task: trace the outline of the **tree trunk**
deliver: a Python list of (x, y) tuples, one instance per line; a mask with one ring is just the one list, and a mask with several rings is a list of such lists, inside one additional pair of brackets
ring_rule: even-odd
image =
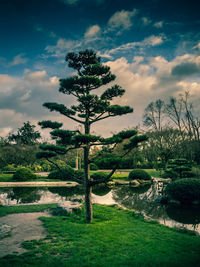
[[(85, 195), (85, 206), (86, 216), (85, 214), (86, 222), (88, 223), (92, 222), (93, 217), (92, 214), (92, 209), (91, 196), (92, 188), (90, 184), (89, 177), (89, 160), (90, 146), (88, 143), (84, 149), (84, 169), (85, 179), (84, 183)], [(86, 119), (84, 127), (85, 125), (85, 134), (90, 134), (90, 132), (89, 117), (87, 114)], [(88, 112), (87, 113), (88, 115)]]
[(84, 148), (84, 171), (85, 177), (84, 181), (85, 197), (85, 202), (86, 218), (86, 222), (91, 222), (93, 218), (92, 217), (92, 208), (91, 197), (91, 193), (92, 189), (89, 183), (89, 159), (88, 161), (89, 155), (89, 146), (88, 146)]
[(86, 213), (85, 218), (87, 223), (88, 223), (92, 222), (93, 218), (92, 206), (91, 197), (92, 187), (90, 185), (86, 185), (88, 186), (85, 186), (85, 207)]

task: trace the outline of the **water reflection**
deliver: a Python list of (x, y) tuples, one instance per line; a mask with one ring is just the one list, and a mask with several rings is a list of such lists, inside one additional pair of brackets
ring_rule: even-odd
[(39, 201), (41, 196), (40, 193), (40, 191), (35, 188), (21, 187), (16, 187), (15, 189), (14, 187), (12, 191), (8, 193), (8, 198), (10, 198), (12, 200), (16, 200), (17, 204), (22, 203), (31, 203)]
[(152, 218), (153, 219), (158, 219), (167, 217), (167, 215), (165, 211), (165, 207), (161, 205), (156, 201), (158, 197), (159, 191), (158, 185), (156, 184), (155, 184), (151, 186), (145, 186), (141, 188), (124, 187), (118, 188), (113, 189), (113, 198), (116, 202), (125, 207), (130, 209), (134, 209)]
[[(119, 186), (111, 188), (107, 186), (99, 186), (94, 187), (92, 197), (93, 203), (108, 204), (118, 204), (130, 209), (134, 209), (151, 218), (159, 221), (164, 224), (172, 227), (175, 226), (181, 227), (183, 226), (189, 229), (199, 231), (200, 233), (200, 212), (199, 207), (192, 207), (188, 208), (184, 207), (166, 207), (159, 204), (157, 200), (161, 195), (164, 187), (163, 183), (154, 183), (152, 186), (148, 185), (140, 188), (136, 188), (128, 186)], [(39, 204), (48, 203), (62, 203), (68, 201), (80, 201), (84, 200), (84, 190), (80, 187), (69, 187), (29, 188), (17, 187), (15, 188), (0, 188), (0, 200), (5, 205), (33, 203)]]
[(169, 217), (175, 221), (185, 224), (200, 224), (200, 211), (199, 207), (194, 206), (192, 207), (181, 207), (173, 206), (169, 206), (166, 208), (166, 212)]
[(108, 186), (106, 185), (101, 185), (97, 186), (94, 186), (92, 190), (93, 194), (94, 194), (98, 196), (104, 196), (108, 194), (111, 190), (112, 189)]

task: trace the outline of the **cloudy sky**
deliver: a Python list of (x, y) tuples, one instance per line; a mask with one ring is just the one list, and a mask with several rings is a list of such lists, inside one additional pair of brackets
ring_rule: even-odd
[[(1, 36), (0, 47), (0, 136), (6, 136), (8, 132), (22, 126), (26, 120), (36, 125), (39, 120), (48, 119), (58, 120), (64, 122), (62, 117), (55, 113), (51, 113), (41, 106), (45, 102), (57, 102), (71, 105), (75, 99), (58, 93), (59, 79), (70, 75), (73, 71), (68, 68), (64, 60), (65, 55), (69, 52), (83, 50), (87, 48), (94, 50), (102, 57), (102, 61), (111, 67), (112, 72), (117, 75), (116, 82), (126, 89), (126, 94), (117, 102), (124, 105), (131, 105), (134, 109), (134, 113), (129, 115), (102, 122), (93, 129), (97, 132), (108, 133), (127, 128), (131, 128), (139, 124), (142, 126), (142, 116), (145, 108), (150, 102), (160, 98), (166, 101), (172, 96), (178, 96), (188, 90), (196, 106), (200, 106), (200, 1), (194, 0), (100, 0), (0, 0), (0, 32)], [(72, 129), (76, 126), (69, 120), (65, 120), (65, 125)]]

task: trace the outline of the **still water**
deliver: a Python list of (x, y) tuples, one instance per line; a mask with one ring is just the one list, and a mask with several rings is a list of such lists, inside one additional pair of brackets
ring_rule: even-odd
[[(135, 188), (127, 186), (117, 186), (111, 188), (107, 186), (100, 186), (93, 188), (92, 199), (93, 203), (106, 204), (117, 204), (127, 208), (136, 210), (142, 214), (158, 221), (161, 223), (171, 227), (184, 227), (191, 230), (194, 230), (200, 233), (200, 211), (199, 207), (186, 207), (182, 208), (174, 206), (171, 207), (160, 205), (157, 200), (162, 193), (163, 185), (159, 183), (155, 183), (151, 186), (147, 186), (140, 188)], [(9, 205), (34, 203), (38, 204), (51, 203), (63, 203), (67, 201), (81, 201), (84, 199), (83, 194), (83, 189), (76, 187), (70, 188), (66, 187), (32, 188), (34, 187), (16, 187), (14, 188), (0, 188), (0, 201), (5, 205)]]

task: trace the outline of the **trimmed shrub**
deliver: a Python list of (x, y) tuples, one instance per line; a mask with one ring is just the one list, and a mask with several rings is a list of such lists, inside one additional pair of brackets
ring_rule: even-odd
[(185, 178), (196, 177), (196, 173), (195, 173), (191, 171), (184, 171), (183, 173), (182, 171), (182, 176)]
[(94, 170), (94, 171), (98, 170), (98, 166), (94, 163), (91, 163), (90, 166), (90, 170)]
[(14, 173), (13, 178), (15, 180), (20, 181), (24, 181), (33, 180), (37, 178), (37, 176), (28, 168), (23, 167), (23, 168), (16, 169), (18, 170)]
[[(56, 160), (55, 164), (56, 163), (59, 167), (59, 168), (64, 169), (68, 168), (69, 167), (71, 166), (67, 165), (67, 163), (65, 161), (61, 160)], [(52, 170), (57, 170), (59, 169), (53, 164), (51, 164), (51, 170), (54, 171)]]
[(120, 156), (118, 156), (114, 154), (107, 153), (102, 155), (96, 158), (94, 163), (98, 166), (99, 169), (112, 169), (116, 164), (118, 165), (121, 161), (121, 160)]
[(69, 166), (65, 167), (67, 168), (62, 169), (62, 173), (60, 170), (54, 170), (49, 173), (48, 178), (49, 179), (64, 180), (73, 180), (73, 179), (75, 175), (75, 173), (74, 169)]
[(76, 170), (74, 171), (75, 173), (75, 177), (78, 179), (84, 180), (84, 171), (82, 170)]
[(167, 168), (171, 170), (172, 170), (177, 173), (177, 177), (182, 178), (184, 178), (183, 173), (183, 172), (190, 171), (191, 171), (192, 165), (192, 163), (186, 159), (182, 158), (178, 158), (180, 159), (173, 159), (169, 160), (169, 162)]
[(199, 179), (191, 178), (184, 178), (172, 182), (169, 184), (167, 186), (165, 190), (165, 194), (171, 199), (178, 201), (183, 204), (189, 204), (195, 201), (196, 201), (200, 202), (200, 181)]
[(96, 172), (92, 174), (91, 175), (91, 179), (96, 180), (98, 180), (106, 178), (107, 174), (104, 172)]
[(151, 176), (145, 171), (140, 169), (134, 169), (136, 170), (132, 170), (129, 174), (128, 178), (131, 180), (137, 179), (142, 180), (151, 180)]
[(178, 178), (178, 174), (176, 172), (171, 169), (170, 170), (166, 170), (162, 176), (162, 178), (170, 178), (174, 179)]

